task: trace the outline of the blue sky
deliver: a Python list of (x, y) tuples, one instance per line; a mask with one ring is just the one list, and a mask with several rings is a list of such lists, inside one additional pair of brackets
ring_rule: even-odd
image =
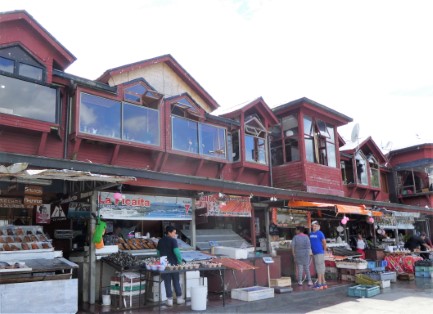
[(126, 0), (85, 1), (77, 0), (67, 5), (51, 0), (1, 0), (0, 11), (25, 9), (78, 59), (65, 71), (90, 79), (95, 79), (107, 69), (170, 53), (216, 100), (222, 107), (227, 108), (262, 97), (271, 108), (305, 96), (353, 118), (354, 122), (338, 130), (349, 141), (353, 124), (360, 123), (360, 137), (372, 136), (379, 147), (392, 143), (392, 149), (433, 141), (433, 134), (431, 130), (433, 91), (433, 47), (430, 36), (433, 25), (431, 1), (394, 1), (305, 0), (301, 1), (281, 0)]

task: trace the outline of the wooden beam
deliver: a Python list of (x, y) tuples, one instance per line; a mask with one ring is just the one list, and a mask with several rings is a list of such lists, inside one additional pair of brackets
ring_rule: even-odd
[(111, 160), (110, 164), (113, 165), (117, 162), (119, 152), (120, 148), (120, 144), (115, 144)]
[(194, 176), (198, 176), (199, 171), (200, 171), (203, 166), (204, 162), (204, 159), (200, 159), (200, 160), (197, 164), (196, 170), (195, 171)]
[(41, 156), (45, 150), (46, 144), (48, 133), (46, 132), (42, 132), (41, 134), (41, 138), (37, 152), (37, 154)]

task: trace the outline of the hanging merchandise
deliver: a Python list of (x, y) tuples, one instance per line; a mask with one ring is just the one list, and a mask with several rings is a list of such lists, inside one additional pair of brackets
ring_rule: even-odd
[(106, 222), (101, 220), (99, 216), (96, 218), (95, 214), (94, 216), (97, 220), (97, 222), (95, 228), (95, 229), (92, 240), (95, 244), (95, 248), (100, 249), (104, 247), (103, 236), (105, 233), (106, 228), (107, 226)]

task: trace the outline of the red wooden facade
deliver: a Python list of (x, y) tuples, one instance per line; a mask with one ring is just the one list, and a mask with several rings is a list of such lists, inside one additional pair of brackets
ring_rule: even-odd
[[(340, 139), (337, 128), (351, 122), (351, 118), (307, 98), (302, 98), (271, 109), (261, 97), (240, 108), (219, 116), (211, 115), (220, 105), (204, 90), (172, 56), (166, 55), (107, 70), (99, 79), (92, 81), (63, 72), (76, 58), (55, 39), (24, 10), (0, 14), (0, 26), (3, 34), (0, 39), (0, 57), (13, 62), (22, 62), (17, 59), (8, 60), (1, 52), (11, 48), (43, 69), (43, 76), (37, 81), (0, 69), (1, 78), (35, 84), (56, 91), (56, 118), (46, 121), (35, 119), (27, 109), (25, 118), (0, 105), (0, 127), (1, 133), (0, 152), (83, 162), (111, 166), (118, 172), (122, 169), (128, 169), (204, 178), (222, 182), (219, 188), (207, 188), (214, 191), (224, 189), (224, 181), (312, 193), (316, 200), (318, 195), (341, 197), (349, 204), (351, 199), (359, 200), (388, 201), (389, 197), (386, 175), (392, 169), (383, 167), (387, 161), (371, 138), (354, 149), (340, 151)], [(136, 141), (114, 133), (102, 135), (94, 128), (86, 129), (82, 122), (87, 119), (92, 121), (105, 119), (108, 127), (115, 117), (123, 119), (125, 105), (135, 109), (144, 108), (157, 119), (147, 118), (146, 123), (153, 123), (148, 132), (153, 132), (157, 141), (149, 143), (144, 140)], [(182, 140), (181, 134), (173, 129), (177, 122), (194, 126), (199, 131), (205, 129), (219, 135), (213, 138), (214, 149), (205, 150), (203, 142), (198, 141), (193, 151), (175, 146)], [(366, 161), (374, 160), (378, 166), (379, 180), (374, 183), (369, 179), (363, 183), (344, 181), (341, 164), (352, 165), (352, 178), (355, 178), (356, 158), (358, 152), (362, 153)], [(206, 190), (205, 186), (183, 182), (140, 179), (134, 185), (141, 186), (198, 191)], [(122, 108), (118, 114), (88, 115), (85, 103), (89, 99), (96, 105), (107, 102)], [(426, 146), (423, 153), (414, 151), (401, 152), (393, 157), (392, 164), (430, 157), (431, 146)], [(232, 186), (222, 192), (249, 195), (247, 190), (238, 190)], [(137, 94), (130, 92), (134, 88), (145, 90)], [(269, 191), (260, 194), (267, 197), (273, 195)], [(415, 203), (399, 197), (399, 202)], [(424, 197), (429, 206), (432, 201)], [(425, 204), (419, 201), (416, 206)]]

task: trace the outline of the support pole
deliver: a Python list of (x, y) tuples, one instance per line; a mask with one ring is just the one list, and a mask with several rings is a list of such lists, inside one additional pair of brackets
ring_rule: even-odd
[[(95, 304), (96, 286), (96, 262), (95, 247), (92, 241), (92, 239), (95, 229), (96, 222), (95, 219), (91, 218), (89, 226), (89, 232), (90, 230), (89, 237), (90, 237), (89, 244), (89, 304)], [(91, 212), (97, 214), (97, 191), (91, 195)]]

